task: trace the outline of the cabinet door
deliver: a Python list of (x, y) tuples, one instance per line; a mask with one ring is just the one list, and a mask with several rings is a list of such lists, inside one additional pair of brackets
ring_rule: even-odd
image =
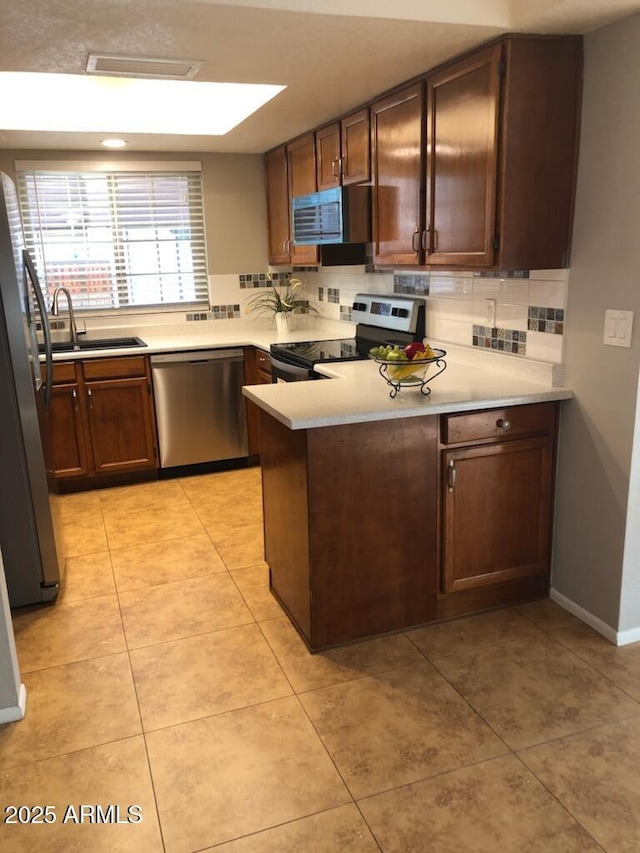
[(444, 550), (442, 592), (452, 592), (498, 583), (548, 571), (549, 566), (553, 467), (553, 439), (548, 437), (509, 441), (448, 451), (443, 454), (444, 482), (443, 515)]
[(421, 258), (420, 240), (423, 218), (422, 178), (423, 92), (422, 84), (418, 84), (373, 105), (371, 109), (371, 137), (373, 188), (373, 228), (375, 263), (399, 265), (420, 263)]
[(441, 265), (452, 264), (479, 267), (492, 265), (494, 260), (494, 239), (496, 235), (496, 195), (501, 45), (496, 45), (439, 72), (427, 81), (427, 229), (425, 245), (428, 263)]
[(76, 477), (88, 474), (88, 465), (83, 424), (80, 406), (79, 387), (76, 383), (53, 385), (50, 410), (42, 415), (44, 453), (47, 470), (56, 478)]
[(316, 162), (317, 190), (323, 190), (337, 187), (341, 184), (340, 161), (340, 124), (336, 123), (316, 132)]
[[(289, 201), (295, 197), (307, 195), (316, 192), (316, 170), (315, 135), (311, 133), (286, 146), (287, 155), (289, 190)], [(318, 251), (316, 246), (296, 246), (291, 243), (291, 263), (295, 265), (316, 264), (318, 260)]]
[(287, 157), (284, 145), (265, 156), (265, 165), (268, 215), (269, 243), (269, 263), (274, 264), (290, 264), (290, 237), (289, 196), (287, 172)]
[(370, 157), (370, 137), (369, 110), (365, 108), (349, 116), (341, 121), (341, 130), (342, 182), (344, 186), (369, 181), (371, 176)]
[(157, 467), (149, 380), (145, 377), (85, 382), (90, 439), (95, 473), (99, 474)]

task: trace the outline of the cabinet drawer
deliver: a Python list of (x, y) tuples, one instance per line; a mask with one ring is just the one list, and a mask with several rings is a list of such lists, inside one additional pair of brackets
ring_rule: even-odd
[(269, 372), (271, 371), (270, 353), (260, 349), (256, 349), (256, 362), (259, 370), (265, 370)]
[(444, 444), (466, 443), (489, 439), (502, 439), (543, 432), (548, 432), (554, 430), (556, 414), (556, 403), (544, 403), (509, 407), (501, 409), (493, 409), (467, 414), (443, 416), (442, 425), (442, 440)]
[(115, 358), (84, 360), (83, 365), (84, 376), (86, 380), (98, 379), (146, 376), (146, 359), (143, 357), (125, 357), (123, 358)]
[[(76, 373), (75, 362), (71, 361), (69, 362), (56, 362), (53, 364), (52, 377), (52, 381), (54, 385), (67, 383), (76, 383)], [(44, 364), (41, 364), (41, 370), (43, 379), (46, 379), (46, 368)]]

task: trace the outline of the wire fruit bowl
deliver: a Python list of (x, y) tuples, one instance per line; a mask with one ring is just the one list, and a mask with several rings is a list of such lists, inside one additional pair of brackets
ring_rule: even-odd
[[(446, 368), (446, 350), (432, 348), (434, 356), (422, 359), (416, 358), (406, 361), (375, 358), (375, 362), (379, 365), (379, 373), (391, 388), (390, 397), (394, 399), (402, 387), (418, 387), (423, 395), (428, 396), (431, 392), (429, 385), (435, 377), (441, 374)], [(433, 367), (437, 368), (436, 372), (432, 371)]]

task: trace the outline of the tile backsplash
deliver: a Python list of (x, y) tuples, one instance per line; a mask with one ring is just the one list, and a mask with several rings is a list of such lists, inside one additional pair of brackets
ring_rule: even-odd
[[(508, 273), (459, 271), (372, 271), (366, 266), (320, 267), (294, 269), (324, 318), (351, 323), (351, 307), (357, 292), (412, 294), (426, 299), (426, 335), (429, 340), (487, 349), (517, 357), (556, 363), (563, 363), (568, 281), (568, 270), (518, 271)], [(272, 271), (272, 282), (261, 272), (210, 276), (211, 301), (219, 310), (213, 317), (242, 317), (246, 315), (245, 304), (254, 288), (285, 281), (288, 272)], [(486, 299), (496, 301), (490, 322)]]

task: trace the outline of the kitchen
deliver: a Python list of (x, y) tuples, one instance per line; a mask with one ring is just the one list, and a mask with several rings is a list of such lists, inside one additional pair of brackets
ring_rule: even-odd
[[(604, 308), (637, 309), (637, 293), (632, 281), (637, 269), (633, 238), (625, 232), (625, 223), (635, 221), (631, 176), (637, 152), (634, 119), (624, 104), (632, 104), (637, 70), (632, 59), (638, 34), (637, 18), (588, 36), (586, 47), (585, 106), (581, 145), (582, 159), (578, 190), (566, 328), (566, 384), (573, 389), (578, 404), (565, 410), (559, 466), (559, 480), (557, 497), (554, 588), (607, 625), (615, 633), (637, 629), (637, 553), (633, 512), (637, 512), (637, 466), (632, 451), (638, 371), (637, 348), (628, 350), (602, 347)], [(207, 219), (210, 258), (216, 257), (213, 275), (262, 272), (265, 268), (266, 239), (261, 157), (226, 154), (204, 155), (205, 184), (235, 201), (217, 206), (209, 195)], [(2, 170), (11, 172), (13, 159), (26, 159), (27, 146), (21, 145), (19, 158), (9, 150), (3, 152)], [(337, 320), (340, 304), (331, 302), (327, 308)], [(300, 133), (315, 123), (300, 118)], [(322, 273), (325, 287), (333, 287), (330, 273)], [(615, 247), (615, 253), (602, 253), (602, 245)], [(254, 240), (241, 239), (248, 232), (256, 235)], [(246, 231), (248, 221), (255, 223), (253, 232)], [(236, 302), (221, 297), (221, 304)], [(273, 144), (283, 141), (281, 136), (273, 138)], [(620, 608), (625, 619), (617, 619)], [(609, 97), (614, 90), (620, 98)]]

